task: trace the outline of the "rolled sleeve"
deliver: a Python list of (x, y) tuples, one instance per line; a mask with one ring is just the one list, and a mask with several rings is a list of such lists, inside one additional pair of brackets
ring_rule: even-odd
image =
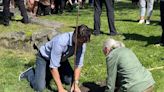
[(77, 50), (76, 58), (77, 56), (76, 61), (76, 67), (77, 67), (81, 68), (83, 65), (84, 56), (86, 49), (86, 44), (83, 44), (83, 46)]
[(52, 51), (51, 52), (50, 63), (49, 67), (52, 68), (56, 68), (60, 67), (60, 63), (62, 54), (62, 46), (61, 46), (58, 44), (53, 44)]

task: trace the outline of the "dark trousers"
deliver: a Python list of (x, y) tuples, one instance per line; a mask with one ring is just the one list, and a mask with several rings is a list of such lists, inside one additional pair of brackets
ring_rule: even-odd
[(94, 0), (90, 0), (87, 2), (91, 5), (93, 5)]
[(43, 16), (47, 15), (50, 15), (51, 10), (50, 6), (43, 5), (43, 4), (39, 2), (38, 5), (37, 15), (45, 15)]
[(94, 0), (94, 32), (96, 33), (100, 33), (100, 18), (102, 11), (102, 3), (105, 2), (106, 9), (107, 13), (108, 20), (108, 24), (110, 32), (110, 34), (116, 34), (117, 33), (115, 28), (114, 21), (114, 5), (113, 0)]
[[(3, 0), (3, 4), (4, 8), (3, 8), (4, 22), (5, 24), (9, 24), (10, 18), (10, 9), (9, 11), (10, 4), (10, 0)], [(23, 22), (27, 23), (28, 21), (28, 17), (26, 9), (24, 4), (24, 0), (16, 0), (17, 3), (18, 1), (18, 7), (21, 13), (21, 15), (23, 18)]]
[[(44, 88), (49, 86), (50, 82), (51, 78), (52, 80), (52, 74), (51, 76), (49, 65), (49, 61), (45, 60), (40, 54), (39, 52), (36, 58), (36, 67), (32, 69), (26, 73), (28, 81), (29, 81), (32, 88), (36, 91), (43, 91)], [(72, 82), (73, 76), (73, 70), (70, 65), (67, 59), (66, 61), (62, 62), (60, 67), (58, 69), (61, 79), (62, 83), (69, 84), (73, 83)]]
[(160, 3), (160, 10), (161, 20), (162, 32), (161, 43), (163, 43), (164, 45), (164, 2), (162, 0)]
[(88, 0), (89, 4), (92, 4), (94, 0), (89, 0), (89, 2)]
[(66, 1), (64, 0), (55, 0), (56, 7), (55, 5), (56, 12), (57, 14), (60, 10), (60, 13), (63, 13), (63, 9), (64, 11)]

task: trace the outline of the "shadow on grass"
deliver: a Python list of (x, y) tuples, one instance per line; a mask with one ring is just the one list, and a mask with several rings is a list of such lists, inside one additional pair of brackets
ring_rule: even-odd
[(35, 62), (30, 61), (30, 62), (24, 65), (26, 69), (27, 68), (34, 66)]
[[(117, 19), (114, 21), (120, 21), (129, 22), (133, 22), (138, 23), (140, 21), (138, 20), (126, 19)], [(150, 25), (156, 26), (161, 24), (159, 20), (151, 20), (151, 24)]]
[(100, 85), (93, 82), (85, 82), (82, 84), (81, 91), (84, 92), (104, 92), (105, 91), (105, 87), (104, 84)]
[(158, 20), (151, 20), (151, 24), (149, 25), (158, 26), (156, 25), (161, 25), (161, 22)]
[(45, 87), (51, 92), (59, 92), (57, 90), (52, 88), (52, 87), (48, 85), (48, 86)]
[[(102, 31), (100, 31), (100, 34), (103, 35), (111, 35), (108, 33), (106, 33)], [(90, 28), (89, 29), (91, 32), (93, 36), (94, 34), (93, 35), (94, 29)], [(73, 26), (68, 26), (71, 28), (75, 29), (77, 27)]]
[(147, 37), (142, 35), (133, 33), (134, 34), (125, 33), (121, 34), (124, 35), (125, 39), (123, 40), (132, 40), (143, 41), (147, 41), (147, 44), (144, 46), (147, 46), (158, 43), (161, 38), (159, 37), (161, 36), (151, 36)]
[(139, 20), (126, 19), (117, 19), (114, 21), (118, 21), (131, 22), (136, 22), (136, 24)]

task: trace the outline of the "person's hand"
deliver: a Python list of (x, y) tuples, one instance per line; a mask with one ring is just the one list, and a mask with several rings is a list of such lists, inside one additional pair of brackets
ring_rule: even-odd
[(60, 89), (60, 90), (57, 91), (59, 92), (68, 92), (68, 91), (64, 89)]
[(81, 91), (77, 83), (73, 83), (72, 87), (71, 88), (71, 92), (81, 92)]
[(53, 4), (51, 4), (51, 9), (54, 9), (55, 7), (55, 5)]

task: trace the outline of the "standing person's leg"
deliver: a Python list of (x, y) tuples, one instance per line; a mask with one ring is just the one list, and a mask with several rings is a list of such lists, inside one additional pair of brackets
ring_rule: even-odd
[(94, 0), (89, 0), (90, 7), (91, 6), (93, 6)]
[(94, 33), (95, 35), (99, 35), (100, 33), (100, 27), (101, 23), (100, 22), (100, 18), (102, 10), (102, 0), (94, 0)]
[(38, 1), (38, 6), (36, 15), (39, 16), (43, 15), (43, 9), (44, 9), (42, 4), (39, 2)]
[(44, 9), (44, 15), (50, 15), (51, 10), (50, 6), (46, 6), (45, 4)]
[(59, 8), (60, 0), (55, 0), (55, 11), (56, 9), (55, 14), (58, 14)]
[(60, 0), (60, 13), (62, 14), (64, 10), (65, 6), (65, 2), (66, 4), (65, 0)]
[(27, 11), (32, 15), (33, 14), (33, 10), (34, 0), (28, 0), (26, 1), (27, 3)]
[(140, 13), (140, 19), (139, 24), (141, 24), (145, 22), (144, 18), (146, 9), (146, 0), (139, 0)]
[(29, 23), (29, 21), (26, 9), (24, 4), (24, 0), (17, 0), (18, 2), (18, 6), (21, 13), (22, 18), (23, 16), (22, 22), (25, 23)]
[(42, 57), (39, 52), (36, 58), (36, 66), (35, 68), (31, 68), (27, 70), (21, 74), (20, 75), (20, 79), (27, 78), (27, 79), (29, 82), (31, 87), (36, 91), (41, 91), (45, 88), (46, 82), (46, 78), (48, 78), (47, 74), (46, 76), (47, 72), (50, 72), (49, 68), (47, 71), (47, 67), (48, 65), (46, 64), (49, 64), (47, 60), (46, 62), (44, 58), (42, 58)]
[(83, 9), (85, 4), (85, 0), (80, 0), (82, 1), (78, 3), (80, 3), (80, 8)]
[(38, 4), (39, 0), (29, 0), (27, 1), (28, 3), (28, 8), (31, 13), (31, 14), (34, 18), (36, 15), (37, 10), (38, 8)]
[(115, 28), (114, 19), (114, 4), (113, 0), (105, 0), (105, 3), (107, 11), (108, 22), (109, 30), (110, 28), (109, 32), (110, 30), (110, 35), (116, 35), (117, 33)]
[(5, 26), (9, 26), (10, 16), (10, 9), (9, 11), (10, 4), (10, 0), (3, 0), (3, 8), (4, 6), (3, 10), (3, 14), (4, 20), (3, 18), (3, 23)]
[(161, 20), (162, 32), (161, 42), (164, 46), (164, 2), (162, 0), (160, 3), (160, 10)]
[(61, 61), (61, 66), (57, 69), (59, 69), (59, 72), (62, 83), (69, 84), (71, 84), (73, 80), (73, 75), (74, 73), (72, 68), (69, 62), (68, 61), (67, 59), (66, 61), (62, 62)]
[(37, 16), (38, 6), (39, 0), (34, 0), (33, 12), (34, 16)]
[(150, 24), (150, 18), (152, 14), (153, 10), (154, 0), (147, 0), (147, 17), (146, 24)]

